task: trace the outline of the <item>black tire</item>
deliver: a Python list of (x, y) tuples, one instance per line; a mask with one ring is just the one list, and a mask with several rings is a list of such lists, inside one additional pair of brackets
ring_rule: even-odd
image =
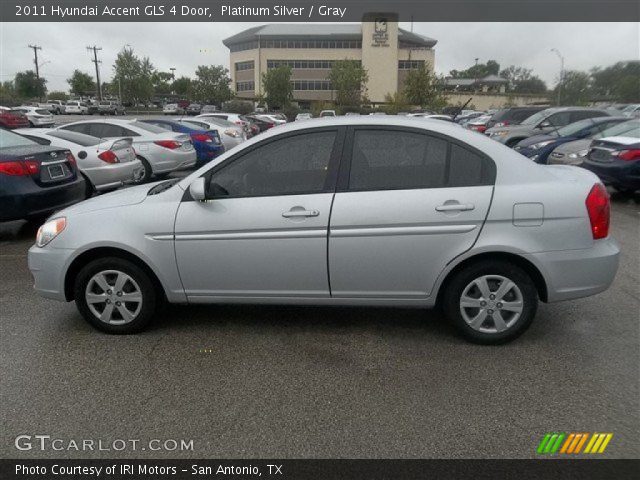
[[(132, 262), (116, 257), (107, 257), (92, 261), (82, 268), (76, 278), (74, 286), (74, 298), (78, 309), (88, 323), (97, 329), (110, 334), (133, 334), (141, 331), (147, 326), (154, 316), (158, 302), (158, 297), (152, 281), (144, 271)], [(92, 312), (87, 302), (85, 294), (88, 284), (95, 275), (104, 271), (116, 271), (124, 273), (134, 280), (139, 288), (142, 298), (142, 304), (139, 311), (130, 322), (122, 324), (113, 324), (102, 321)]]
[(144, 158), (138, 155), (137, 157), (141, 162), (143, 166), (144, 172), (142, 176), (138, 179), (133, 182), (136, 184), (142, 184), (146, 183), (150, 180), (153, 173), (152, 169), (148, 161)]
[(85, 199), (88, 199), (92, 197), (95, 192), (96, 191), (94, 186), (87, 176), (83, 175), (85, 174), (81, 174), (85, 182)]
[[(511, 263), (504, 261), (492, 261), (488, 260), (472, 264), (458, 272), (454, 276), (446, 285), (442, 300), (442, 305), (444, 312), (464, 338), (471, 342), (481, 344), (499, 344), (508, 342), (515, 339), (527, 330), (534, 318), (537, 310), (538, 298), (537, 290), (530, 276), (521, 268)], [(493, 298), (489, 301), (485, 301), (485, 305), (482, 309), (471, 307), (464, 308), (465, 314), (469, 317), (484, 310), (487, 314), (483, 322), (475, 328), (462, 315), (461, 296), (472, 282), (486, 276), (490, 276), (489, 282), (496, 282), (494, 286), (499, 286), (499, 281), (490, 277), (503, 277), (513, 282), (517, 288), (506, 293), (512, 297), (507, 297), (506, 303), (513, 299), (514, 303), (520, 302), (522, 306), (518, 318), (515, 313), (506, 308), (502, 310), (504, 304)], [(496, 312), (502, 320), (504, 314), (506, 329), (499, 331), (498, 326), (492, 315), (486, 312)], [(473, 289), (467, 292), (467, 296), (471, 296)], [(485, 298), (480, 294), (478, 300)], [(490, 288), (490, 292), (495, 292), (494, 288)], [(510, 320), (514, 322), (509, 325)]]

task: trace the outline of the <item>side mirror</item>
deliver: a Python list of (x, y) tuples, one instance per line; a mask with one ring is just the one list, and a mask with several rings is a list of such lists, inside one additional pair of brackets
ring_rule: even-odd
[(206, 189), (205, 178), (199, 177), (190, 184), (189, 189), (190, 194), (194, 200), (199, 201), (206, 201)]
[(539, 129), (546, 128), (548, 128), (552, 126), (552, 124), (548, 121), (542, 121), (538, 126)]

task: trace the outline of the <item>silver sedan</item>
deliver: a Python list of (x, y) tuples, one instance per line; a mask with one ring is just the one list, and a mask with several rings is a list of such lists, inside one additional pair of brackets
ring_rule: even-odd
[(504, 343), (523, 333), (533, 321), (539, 300), (550, 303), (598, 294), (610, 286), (618, 268), (619, 245), (609, 235), (609, 198), (603, 186), (594, 174), (576, 167), (538, 165), (499, 143), (455, 125), (442, 121), (386, 116), (365, 116), (310, 120), (272, 129), (228, 152), (183, 179), (131, 188), (84, 202), (55, 214), (41, 227), (35, 245), (29, 250), (29, 267), (35, 279), (35, 289), (46, 298), (74, 302), (89, 324), (109, 333), (134, 333), (149, 325), (163, 299), (173, 303), (244, 303), (432, 307), (439, 304), (464, 337), (478, 343)]

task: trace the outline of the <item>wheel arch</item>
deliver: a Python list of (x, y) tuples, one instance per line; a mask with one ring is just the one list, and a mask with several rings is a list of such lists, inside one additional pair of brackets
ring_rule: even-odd
[(539, 268), (530, 261), (522, 256), (515, 253), (500, 251), (487, 251), (478, 253), (463, 259), (447, 272), (444, 278), (439, 285), (436, 298), (436, 303), (440, 304), (442, 300), (442, 294), (446, 291), (448, 284), (455, 275), (462, 270), (473, 264), (484, 261), (497, 260), (509, 262), (519, 267), (527, 273), (534, 283), (540, 299), (546, 303), (548, 299), (548, 287), (545, 279)]
[(103, 246), (93, 248), (83, 252), (74, 259), (69, 266), (65, 274), (64, 283), (64, 294), (67, 301), (73, 300), (74, 294), (74, 284), (78, 274), (85, 265), (94, 260), (106, 257), (115, 257), (129, 261), (139, 267), (148, 275), (157, 291), (162, 293), (166, 301), (167, 295), (162, 283), (154, 271), (144, 260), (132, 253), (120, 248)]

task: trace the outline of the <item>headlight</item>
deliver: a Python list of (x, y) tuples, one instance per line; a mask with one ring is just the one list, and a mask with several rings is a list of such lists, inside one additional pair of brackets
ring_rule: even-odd
[(504, 136), (509, 132), (504, 130), (502, 131), (495, 131), (490, 133), (490, 136)]
[(235, 138), (239, 136), (239, 135), (238, 131), (231, 129), (229, 129), (224, 131), (225, 134)]
[(572, 153), (567, 156), (570, 156), (568, 157), (573, 159), (586, 157), (588, 153), (588, 149), (584, 149), (576, 153)]
[(37, 233), (36, 242), (37, 247), (43, 247), (53, 240), (57, 236), (65, 229), (66, 225), (66, 217), (60, 217), (47, 222), (40, 227)]
[(540, 142), (532, 145), (529, 147), (535, 150), (539, 149), (550, 144), (554, 142), (553, 140), (549, 140), (549, 141)]

